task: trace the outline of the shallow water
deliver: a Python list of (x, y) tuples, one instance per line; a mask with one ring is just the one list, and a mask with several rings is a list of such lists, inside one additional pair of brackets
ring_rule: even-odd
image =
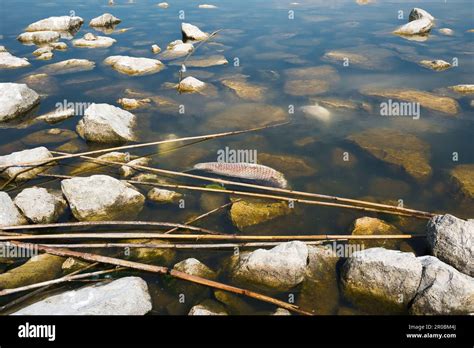
[[(300, 5), (289, 5), (290, 1), (220, 1), (214, 3), (220, 8), (212, 10), (198, 9), (196, 1), (172, 0), (168, 9), (159, 8), (156, 1), (116, 1), (116, 5), (108, 6), (105, 1), (19, 1), (2, 3), (0, 43), (16, 56), (29, 58), (32, 65), (27, 68), (0, 71), (0, 82), (15, 82), (31, 74), (44, 65), (72, 58), (90, 59), (96, 62), (95, 70), (54, 76), (57, 88), (42, 99), (37, 115), (52, 111), (59, 102), (118, 104), (116, 100), (125, 96), (124, 90), (128, 88), (171, 98), (186, 109), (185, 114), (167, 113), (159, 108), (131, 110), (138, 118), (139, 142), (154, 141), (174, 135), (180, 137), (255, 127), (252, 115), (242, 115), (224, 123), (218, 120), (231, 108), (250, 101), (242, 100), (220, 82), (223, 77), (238, 74), (248, 75), (247, 81), (267, 88), (261, 103), (280, 107), (286, 113), (291, 105), (296, 111), (290, 115), (291, 124), (258, 132), (203, 142), (153, 157), (152, 166), (181, 171), (190, 169), (195, 162), (216, 161), (217, 151), (226, 148), (256, 150), (258, 154), (286, 155), (301, 158), (314, 170), (307, 175), (296, 170), (285, 174), (293, 189), (347, 197), (393, 202), (402, 199), (405, 206), (431, 212), (448, 212), (467, 218), (474, 207), (473, 202), (462, 198), (449, 176), (449, 169), (458, 164), (474, 163), (472, 140), (474, 115), (469, 95), (458, 95), (445, 89), (449, 86), (472, 83), (474, 64), (473, 33), (465, 32), (472, 27), (473, 1), (424, 2), (412, 1), (382, 1), (360, 6), (354, 1), (299, 1)], [(177, 83), (179, 66), (167, 64), (166, 70), (149, 76), (131, 77), (118, 73), (102, 62), (110, 54), (153, 58), (150, 46), (157, 43), (163, 50), (170, 41), (181, 39), (179, 10), (184, 10), (185, 20), (208, 32), (224, 28), (215, 38), (198, 49), (194, 57), (222, 54), (230, 61), (228, 65), (204, 68), (188, 68), (187, 74), (212, 84), (218, 92), (214, 95), (179, 94), (162, 86), (165, 82)], [(74, 47), (68, 42), (68, 51), (56, 51), (51, 61), (37, 61), (31, 54), (36, 47), (21, 44), (15, 39), (29, 23), (52, 15), (67, 15), (72, 10), (86, 22), (74, 38), (78, 38), (89, 32), (104, 36), (88, 27), (89, 20), (108, 11), (122, 20), (116, 29), (131, 28), (128, 32), (111, 34), (118, 42), (111, 47), (91, 49)], [(347, 140), (348, 135), (370, 128), (388, 128), (415, 135), (430, 145), (430, 164), (434, 173), (428, 180), (420, 182), (400, 169), (378, 160)], [(249, 234), (347, 234), (354, 218), (366, 215), (348, 210), (297, 205), (294, 213), (263, 225)], [(381, 117), (379, 110), (381, 99), (364, 95), (359, 92), (366, 87), (415, 89), (449, 95), (457, 99), (461, 111), (454, 117), (421, 107), (421, 119), (415, 120), (409, 117)], [(330, 83), (329, 89), (321, 94), (298, 96), (288, 94), (284, 84), (290, 79), (288, 69), (312, 67), (328, 65), (337, 71), (326, 78)], [(407, 21), (409, 11), (416, 5), (426, 9), (437, 18), (437, 26), (425, 42), (409, 41), (390, 32)], [(206, 211), (200, 203), (201, 195), (186, 191), (186, 209), (148, 204), (138, 219), (181, 222)], [(312, 97), (329, 97), (371, 104), (373, 111), (332, 109), (332, 117), (328, 122), (306, 117), (298, 108), (309, 104)], [(23, 137), (36, 131), (56, 127), (74, 130), (79, 118), (73, 118), (54, 126), (39, 122), (22, 129), (0, 129), (0, 155), (28, 147), (21, 142)], [(374, 61), (369, 68), (323, 60), (324, 52), (338, 49), (357, 49), (370, 55)], [(228, 251), (179, 252), (178, 260), (193, 256), (217, 270)], [(224, 211), (201, 222), (199, 226), (239, 234)], [(415, 62), (424, 58), (451, 61), (456, 57), (460, 65), (439, 73), (422, 67)], [(155, 291), (156, 314), (186, 313), (186, 307), (170, 310), (163, 293)], [(415, 220), (401, 229), (404, 233), (421, 233), (424, 227)], [(409, 243), (420, 256), (427, 251), (423, 241)], [(443, 36), (436, 29), (449, 26), (456, 33), (452, 36)], [(155, 147), (132, 152), (136, 154), (151, 154), (164, 149)], [(64, 173), (79, 162), (70, 161), (61, 166), (59, 172)], [(163, 284), (155, 277), (147, 278), (159, 289)], [(81, 141), (80, 149), (99, 148)], [(256, 313), (267, 306), (252, 302)], [(58, 181), (44, 183), (45, 187), (59, 187)], [(349, 153), (349, 162), (342, 161), (343, 152)], [(453, 152), (459, 153), (459, 162), (453, 162)], [(399, 9), (404, 11), (404, 19), (397, 19)], [(61, 144), (43, 144), (52, 150)], [(302, 146), (299, 140), (306, 138), (308, 143)], [(43, 183), (43, 178), (28, 185)]]

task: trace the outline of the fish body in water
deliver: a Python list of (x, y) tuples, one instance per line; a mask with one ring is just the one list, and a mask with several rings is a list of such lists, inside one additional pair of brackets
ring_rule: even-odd
[(223, 176), (233, 177), (261, 182), (276, 187), (285, 188), (289, 185), (283, 174), (272, 168), (262, 165), (250, 163), (236, 163), (214, 162), (206, 162), (194, 165), (194, 169), (200, 170)]

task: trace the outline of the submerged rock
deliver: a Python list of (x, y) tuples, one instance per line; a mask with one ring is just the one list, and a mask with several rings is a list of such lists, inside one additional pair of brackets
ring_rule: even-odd
[(361, 91), (362, 94), (386, 98), (392, 98), (409, 102), (420, 103), (421, 106), (450, 115), (456, 115), (459, 111), (459, 106), (456, 100), (449, 97), (439, 96), (435, 94), (423, 91), (404, 89), (366, 89)]
[[(355, 220), (352, 225), (351, 232), (352, 235), (392, 235), (403, 234), (400, 230), (394, 226), (382, 220), (377, 218), (367, 217), (363, 217)], [(380, 240), (356, 240), (349, 242), (352, 244), (363, 244), (364, 248), (383, 247), (389, 249), (395, 249), (399, 248), (400, 242), (399, 240), (384, 239)]]
[(83, 23), (83, 18), (76, 16), (53, 16), (38, 21), (31, 24), (24, 30), (28, 32), (49, 31), (57, 31), (61, 32), (66, 31), (73, 31), (78, 29)]
[(440, 28), (439, 31), (441, 34), (448, 36), (450, 36), (454, 35), (454, 31), (452, 29), (448, 28)]
[(460, 188), (462, 192), (467, 198), (474, 199), (474, 164), (466, 164), (464, 165), (458, 165), (453, 168), (450, 172), (451, 176), (455, 182)]
[(120, 19), (114, 16), (109, 13), (105, 13), (102, 15), (94, 18), (89, 22), (89, 26), (94, 27), (109, 27), (120, 23), (121, 21)]
[(330, 111), (324, 107), (319, 105), (320, 104), (316, 103), (313, 105), (309, 105), (303, 106), (299, 109), (310, 118), (319, 120), (320, 121), (327, 123), (328, 122), (332, 119)]
[(218, 6), (207, 4), (202, 4), (198, 5), (198, 8), (205, 9), (216, 9), (217, 7)]
[(228, 315), (228, 313), (226, 312), (224, 307), (217, 302), (209, 299), (208, 299), (206, 300), (205, 300), (201, 303), (192, 307), (188, 314), (193, 316), (198, 315)]
[(443, 71), (449, 69), (451, 66), (451, 64), (443, 60), (424, 60), (420, 61), (420, 64), (425, 67), (436, 71)]
[(353, 253), (344, 264), (341, 277), (342, 288), (345, 298), (365, 311), (377, 313), (405, 313), (408, 305), (416, 295), (418, 287), (420, 283), (422, 274), (422, 264), (412, 253), (408, 253), (380, 248), (373, 248)]
[(152, 305), (150, 296), (146, 282), (142, 278), (130, 276), (118, 279), (110, 282), (95, 284), (90, 286), (86, 286), (76, 290), (71, 290), (58, 295), (51, 296), (26, 307), (12, 314), (15, 315), (144, 315), (152, 309)]
[(432, 251), (433, 255), (464, 273), (472, 277), (474, 276), (474, 219), (465, 221), (454, 216), (447, 214), (433, 217), (428, 223), (427, 228), (427, 239)]
[(101, 36), (96, 36), (90, 33), (88, 33), (81, 39), (79, 39), (73, 40), (73, 45), (77, 47), (102, 48), (104, 48), (112, 46), (116, 41), (115, 39), (109, 37)]
[(55, 143), (60, 143), (68, 141), (76, 138), (77, 134), (73, 131), (66, 129), (54, 128), (50, 128), (52, 129), (47, 129), (39, 131), (32, 133), (25, 137), (21, 140), (24, 144), (29, 145), (39, 145)]
[(76, 219), (80, 221), (100, 221), (123, 220), (135, 219), (142, 209), (144, 204), (145, 198), (142, 194), (116, 179), (105, 175), (95, 175), (88, 177), (78, 177), (61, 181), (62, 190), (70, 206), (72, 212)]
[(54, 279), (62, 275), (62, 269), (61, 267), (64, 261), (63, 257), (47, 254), (42, 254), (40, 255), (34, 256), (22, 265), (14, 268), (0, 275), (0, 289), (8, 289), (20, 287)]
[(296, 240), (291, 242), (283, 243), (269, 250), (260, 249), (247, 253), (242, 253), (238, 256), (234, 256), (230, 266), (229, 275), (232, 282), (245, 285), (249, 287), (271, 292), (283, 292), (292, 289), (303, 281), (308, 257), (308, 247), (303, 243)]
[[(128, 178), (134, 175), (135, 175), (136, 171), (134, 168), (127, 166), (122, 166), (119, 170), (121, 176), (125, 178)], [(151, 159), (146, 157), (141, 157), (128, 162), (126, 163), (130, 165), (146, 166), (150, 163)]]
[(24, 83), (32, 89), (36, 91), (40, 91), (40, 96), (46, 96), (50, 94), (54, 94), (58, 92), (59, 89), (58, 84), (55, 78), (48, 75), (44, 73), (40, 73), (36, 74), (32, 74), (27, 76), (23, 78), (18, 82)]
[(85, 59), (69, 59), (44, 66), (39, 69), (39, 72), (55, 75), (59, 75), (63, 74), (72, 73), (91, 70), (95, 68), (95, 62)]
[(474, 93), (474, 84), (459, 84), (461, 85), (450, 86), (449, 88), (458, 93), (465, 94), (470, 94)]
[(288, 121), (288, 113), (283, 109), (279, 107), (267, 104), (253, 103), (240, 103), (237, 105), (228, 107), (223, 111), (209, 119), (205, 124), (206, 130), (229, 129), (229, 125), (238, 125), (238, 129), (245, 129), (253, 127), (258, 127)]
[(285, 155), (281, 155), (265, 153), (258, 153), (258, 162), (272, 168), (274, 168), (280, 172), (285, 174), (286, 177), (293, 178), (313, 176), (316, 172), (316, 170), (307, 158)]
[(58, 123), (75, 116), (75, 110), (72, 108), (64, 108), (66, 109), (60, 108), (62, 109), (57, 109), (48, 113), (36, 117), (37, 120), (43, 121), (47, 123), (52, 124)]
[(286, 70), (285, 73), (287, 80), (285, 83), (284, 88), (285, 93), (295, 96), (302, 96), (315, 95), (327, 92), (333, 85), (339, 81), (339, 77), (336, 70), (330, 66), (326, 65), (322, 66), (303, 68), (295, 68)]
[(117, 100), (118, 105), (119, 104), (126, 109), (130, 110), (135, 109), (146, 106), (150, 104), (152, 100), (149, 98), (140, 99), (126, 98), (121, 98)]
[[(46, 147), (37, 147), (35, 148), (14, 152), (8, 155), (0, 156), (0, 165), (11, 165), (27, 163), (31, 163), (44, 160), (48, 160), (53, 157), (53, 156)], [(37, 174), (47, 170), (47, 165), (37, 167), (38, 163), (34, 163), (31, 167), (25, 166), (19, 166), (9, 167), (3, 171), (0, 175), (8, 179), (15, 178), (18, 180), (26, 180), (34, 178)], [(31, 168), (31, 170), (26, 171), (26, 170)]]
[(61, 38), (61, 36), (58, 32), (54, 31), (38, 31), (34, 32), (27, 32), (20, 34), (17, 38), (17, 40), (23, 43), (36, 44), (40, 44), (49, 43), (57, 41)]
[(22, 225), (27, 224), (27, 220), (21, 213), (15, 205), (11, 198), (6, 192), (0, 191), (0, 226), (11, 226)]
[(108, 143), (123, 142), (135, 140), (134, 128), (136, 123), (136, 118), (134, 115), (127, 111), (109, 104), (98, 104), (93, 103), (85, 111), (84, 117), (79, 122), (77, 126), (77, 131), (82, 138), (88, 141), (103, 143)]
[(297, 304), (302, 308), (312, 311), (317, 315), (330, 315), (335, 313), (339, 305), (339, 299), (338, 278), (336, 268), (339, 258), (334, 251), (329, 248), (322, 246), (308, 246), (308, 264), (306, 268), (304, 280), (302, 284), (301, 292), (299, 295)]
[[(132, 247), (127, 258), (134, 261), (150, 264), (154, 264), (162, 266), (167, 266), (172, 265), (176, 257), (176, 253), (175, 249), (169, 248), (158, 248), (136, 247)], [(167, 244), (170, 242), (166, 241), (153, 239), (135, 239), (131, 240), (127, 240), (128, 243), (139, 244)]]
[(235, 92), (237, 96), (244, 100), (257, 101), (261, 101), (265, 98), (265, 94), (268, 90), (264, 87), (248, 83), (244, 80), (235, 79), (233, 80), (229, 79), (225, 79), (221, 81), (222, 84)]
[(14, 202), (15, 204), (29, 221), (35, 224), (44, 224), (56, 222), (61, 214), (65, 211), (67, 204), (61, 193), (57, 194), (53, 194), (44, 188), (32, 187), (23, 190), (15, 197)]
[(389, 129), (382, 129), (373, 128), (350, 136), (347, 138), (378, 159), (402, 168), (415, 179), (424, 180), (431, 176), (432, 170), (428, 160), (430, 155), (430, 150), (429, 145), (413, 135)]
[(209, 34), (202, 32), (198, 27), (188, 23), (182, 23), (181, 25), (181, 29), (184, 41), (188, 40), (201, 41), (207, 39), (209, 36)]
[(142, 58), (126, 56), (110, 56), (104, 60), (104, 63), (111, 66), (114, 69), (121, 73), (133, 76), (137, 76), (153, 74), (158, 72), (164, 69), (164, 64), (160, 61), (156, 59), (146, 58)]
[(157, 5), (157, 6), (161, 8), (168, 8), (169, 6), (170, 5), (166, 2), (162, 2)]
[(338, 63), (344, 66), (352, 67), (353, 65), (359, 68), (370, 70), (388, 70), (393, 66), (390, 63), (389, 59), (392, 55), (391, 51), (372, 45), (364, 45), (353, 48), (348, 48), (337, 50), (326, 51), (322, 58), (323, 61)]
[[(222, 55), (210, 55), (212, 56), (202, 57), (196, 57), (188, 59), (185, 63), (186, 67), (210, 67), (215, 66), (224, 65), (228, 64), (228, 60)], [(181, 65), (180, 61), (175, 63), (171, 63), (171, 65)], [(179, 50), (184, 48), (180, 45), (178, 45)]]
[(28, 62), (27, 58), (20, 58), (15, 56), (11, 54), (6, 50), (4, 46), (0, 46), (0, 69), (10, 69), (26, 67), (32, 65)]
[(8, 83), (0, 83), (0, 122), (9, 121), (24, 115), (40, 102), (40, 97), (35, 91), (29, 88), (26, 84)]
[(410, 314), (423, 315), (466, 315), (474, 313), (474, 279), (460, 272), (436, 258), (432, 256), (424, 256), (419, 258), (423, 266), (423, 272), (420, 285), (418, 289), (418, 293), (413, 301), (410, 310)]
[(147, 198), (152, 201), (159, 204), (175, 203), (179, 201), (183, 196), (182, 194), (174, 191), (163, 189), (157, 188), (155, 187), (150, 190), (147, 195)]
[(224, 305), (230, 314), (235, 315), (255, 315), (255, 309), (242, 297), (226, 291), (218, 290), (214, 290), (214, 296), (218, 301)]
[(130, 154), (121, 152), (110, 152), (97, 157), (97, 161), (93, 162), (94, 161), (88, 161), (79, 165), (75, 168), (70, 171), (70, 174), (74, 176), (81, 173), (90, 172), (98, 169), (105, 166), (106, 164), (100, 162), (100, 160), (106, 161), (110, 161), (124, 163), (130, 161)]

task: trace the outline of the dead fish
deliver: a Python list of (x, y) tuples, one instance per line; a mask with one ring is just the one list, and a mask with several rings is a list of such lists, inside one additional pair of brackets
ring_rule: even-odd
[(248, 163), (236, 163), (214, 162), (206, 162), (194, 165), (194, 169), (200, 170), (224, 176), (233, 177), (244, 179), (253, 180), (269, 184), (276, 187), (285, 188), (289, 185), (283, 174), (272, 168), (263, 165)]

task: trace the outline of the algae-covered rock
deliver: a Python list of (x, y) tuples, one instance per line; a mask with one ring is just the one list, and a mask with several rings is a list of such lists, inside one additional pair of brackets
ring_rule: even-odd
[(47, 254), (42, 254), (33, 257), (21, 266), (12, 269), (0, 275), (0, 289), (7, 289), (20, 287), (45, 281), (57, 278), (63, 273), (61, 267), (65, 259), (63, 257)]
[(255, 314), (255, 309), (245, 301), (242, 297), (232, 293), (226, 291), (218, 290), (214, 290), (214, 297), (225, 306), (228, 312), (233, 315), (251, 315)]
[[(195, 303), (200, 301), (209, 296), (209, 291), (210, 291), (208, 287), (196, 284), (186, 281), (174, 278), (169, 280), (167, 286), (175, 293), (184, 295), (187, 303)], [(188, 258), (174, 265), (173, 270), (185, 273), (190, 275), (212, 280), (216, 280), (217, 274), (207, 266), (195, 258)]]
[(465, 196), (469, 198), (474, 199), (474, 164), (467, 164), (463, 165), (458, 165), (453, 168), (450, 172), (451, 176), (455, 182), (460, 188), (462, 192)]
[(414, 254), (380, 248), (372, 248), (353, 253), (347, 260), (343, 266), (341, 277), (341, 283), (344, 296), (348, 300), (365, 311), (373, 313), (406, 313), (408, 305), (415, 296), (421, 279), (422, 271), (422, 265)]
[(72, 175), (94, 171), (98, 169), (107, 165), (107, 164), (99, 162), (100, 160), (117, 162), (124, 163), (130, 161), (130, 154), (122, 152), (109, 152), (111, 153), (106, 153), (97, 157), (97, 161), (95, 162), (91, 160), (83, 163), (71, 170), (70, 173)]
[(135, 219), (142, 209), (144, 204), (145, 198), (142, 194), (126, 185), (117, 179), (104, 175), (95, 175), (88, 177), (78, 177), (61, 181), (62, 190), (70, 206), (72, 212), (76, 219), (80, 221), (103, 221)]
[(420, 64), (425, 67), (436, 71), (443, 71), (450, 68), (451, 66), (451, 64), (443, 60), (438, 60), (424, 60), (420, 61)]
[(313, 164), (309, 163), (308, 159), (300, 157), (285, 155), (275, 155), (267, 153), (258, 153), (258, 162), (265, 165), (275, 169), (285, 174), (285, 176), (292, 178), (305, 177), (312, 176), (317, 172)]
[(474, 313), (474, 278), (460, 272), (436, 258), (432, 256), (424, 256), (419, 258), (423, 266), (423, 273), (417, 296), (415, 298), (410, 308), (410, 313), (420, 315), (466, 315)]
[(242, 253), (232, 257), (229, 268), (229, 277), (233, 283), (240, 284), (256, 289), (272, 292), (282, 292), (290, 290), (301, 283), (304, 279), (308, 256), (308, 248), (303, 242), (296, 241), (281, 244), (269, 250), (261, 249), (246, 253)]
[(450, 97), (441, 96), (431, 93), (423, 91), (407, 89), (366, 89), (361, 91), (362, 94), (384, 98), (391, 98), (409, 102), (419, 103), (422, 107), (450, 115), (456, 115), (459, 111), (459, 105), (456, 100)]
[(287, 202), (269, 202), (259, 201), (241, 200), (232, 204), (230, 211), (230, 216), (233, 223), (240, 231), (244, 230), (245, 228), (260, 224), (288, 214), (291, 212)]
[(429, 145), (415, 136), (410, 134), (400, 132), (396, 130), (372, 128), (350, 136), (347, 138), (378, 159), (402, 168), (415, 179), (424, 180), (431, 176), (432, 170), (429, 162), (430, 150)]
[(353, 66), (364, 69), (371, 70), (388, 70), (393, 66), (388, 59), (393, 55), (389, 50), (370, 45), (364, 45), (353, 48), (349, 48), (327, 51), (323, 56), (321, 60), (338, 63), (342, 66), (349, 67)]
[(470, 94), (474, 93), (474, 84), (458, 84), (460, 85), (450, 86), (449, 88), (458, 93), (465, 94)]
[(339, 258), (334, 251), (329, 248), (322, 246), (308, 246), (308, 264), (305, 271), (305, 275), (297, 303), (300, 307), (308, 311), (312, 311), (317, 315), (328, 315), (335, 314), (339, 304), (339, 299), (338, 278), (336, 268)]
[(128, 165), (137, 166), (148, 166), (151, 160), (151, 158), (144, 157), (140, 157), (140, 158), (135, 159), (126, 163), (127, 165), (122, 166), (119, 171), (121, 176), (125, 178), (131, 177), (131, 176), (135, 174), (136, 170)]
[(158, 188), (155, 187), (150, 190), (147, 195), (147, 198), (152, 201), (159, 204), (175, 203), (179, 201), (183, 196), (182, 194), (174, 191)]
[[(352, 225), (351, 232), (352, 235), (394, 235), (401, 234), (403, 233), (394, 226), (382, 220), (377, 218), (367, 217), (363, 217), (355, 220)], [(355, 244), (363, 244), (364, 248), (383, 247), (389, 249), (398, 249), (400, 245), (400, 241), (391, 239), (383, 239), (379, 240), (353, 240), (348, 243)]]
[[(185, 66), (189, 68), (190, 67), (194, 67), (201, 68), (217, 66), (224, 65), (228, 64), (228, 60), (222, 55), (210, 55), (212, 56), (193, 57), (187, 60), (186, 61)], [(172, 49), (175, 53), (180, 50), (184, 51), (188, 48), (191, 52), (191, 47), (187, 46), (177, 46)], [(173, 62), (169, 65), (181, 65), (181, 62)]]
[(256, 85), (249, 83), (244, 80), (239, 80), (237, 79), (233, 80), (229, 79), (225, 79), (221, 81), (224, 86), (234, 91), (238, 97), (245, 100), (254, 101), (261, 101), (265, 98), (266, 88), (261, 86)]
[[(153, 248), (139, 247), (129, 248), (129, 250), (127, 253), (127, 258), (136, 261), (146, 263), (154, 264), (162, 266), (167, 266), (172, 265), (176, 257), (176, 251), (172, 248)], [(140, 239), (135, 239), (131, 240), (127, 240), (128, 243), (141, 244), (168, 244), (169, 242), (160, 240)]]
[(65, 142), (77, 138), (77, 134), (73, 131), (66, 129), (55, 128), (51, 128), (32, 133), (26, 136), (21, 139), (22, 142), (27, 145), (39, 145), (59, 143)]
[(336, 70), (329, 66), (316, 66), (318, 67), (298, 68), (287, 69), (285, 72), (287, 79), (284, 86), (285, 93), (295, 96), (305, 96), (321, 94), (327, 92), (333, 85), (339, 81), (339, 77)]

